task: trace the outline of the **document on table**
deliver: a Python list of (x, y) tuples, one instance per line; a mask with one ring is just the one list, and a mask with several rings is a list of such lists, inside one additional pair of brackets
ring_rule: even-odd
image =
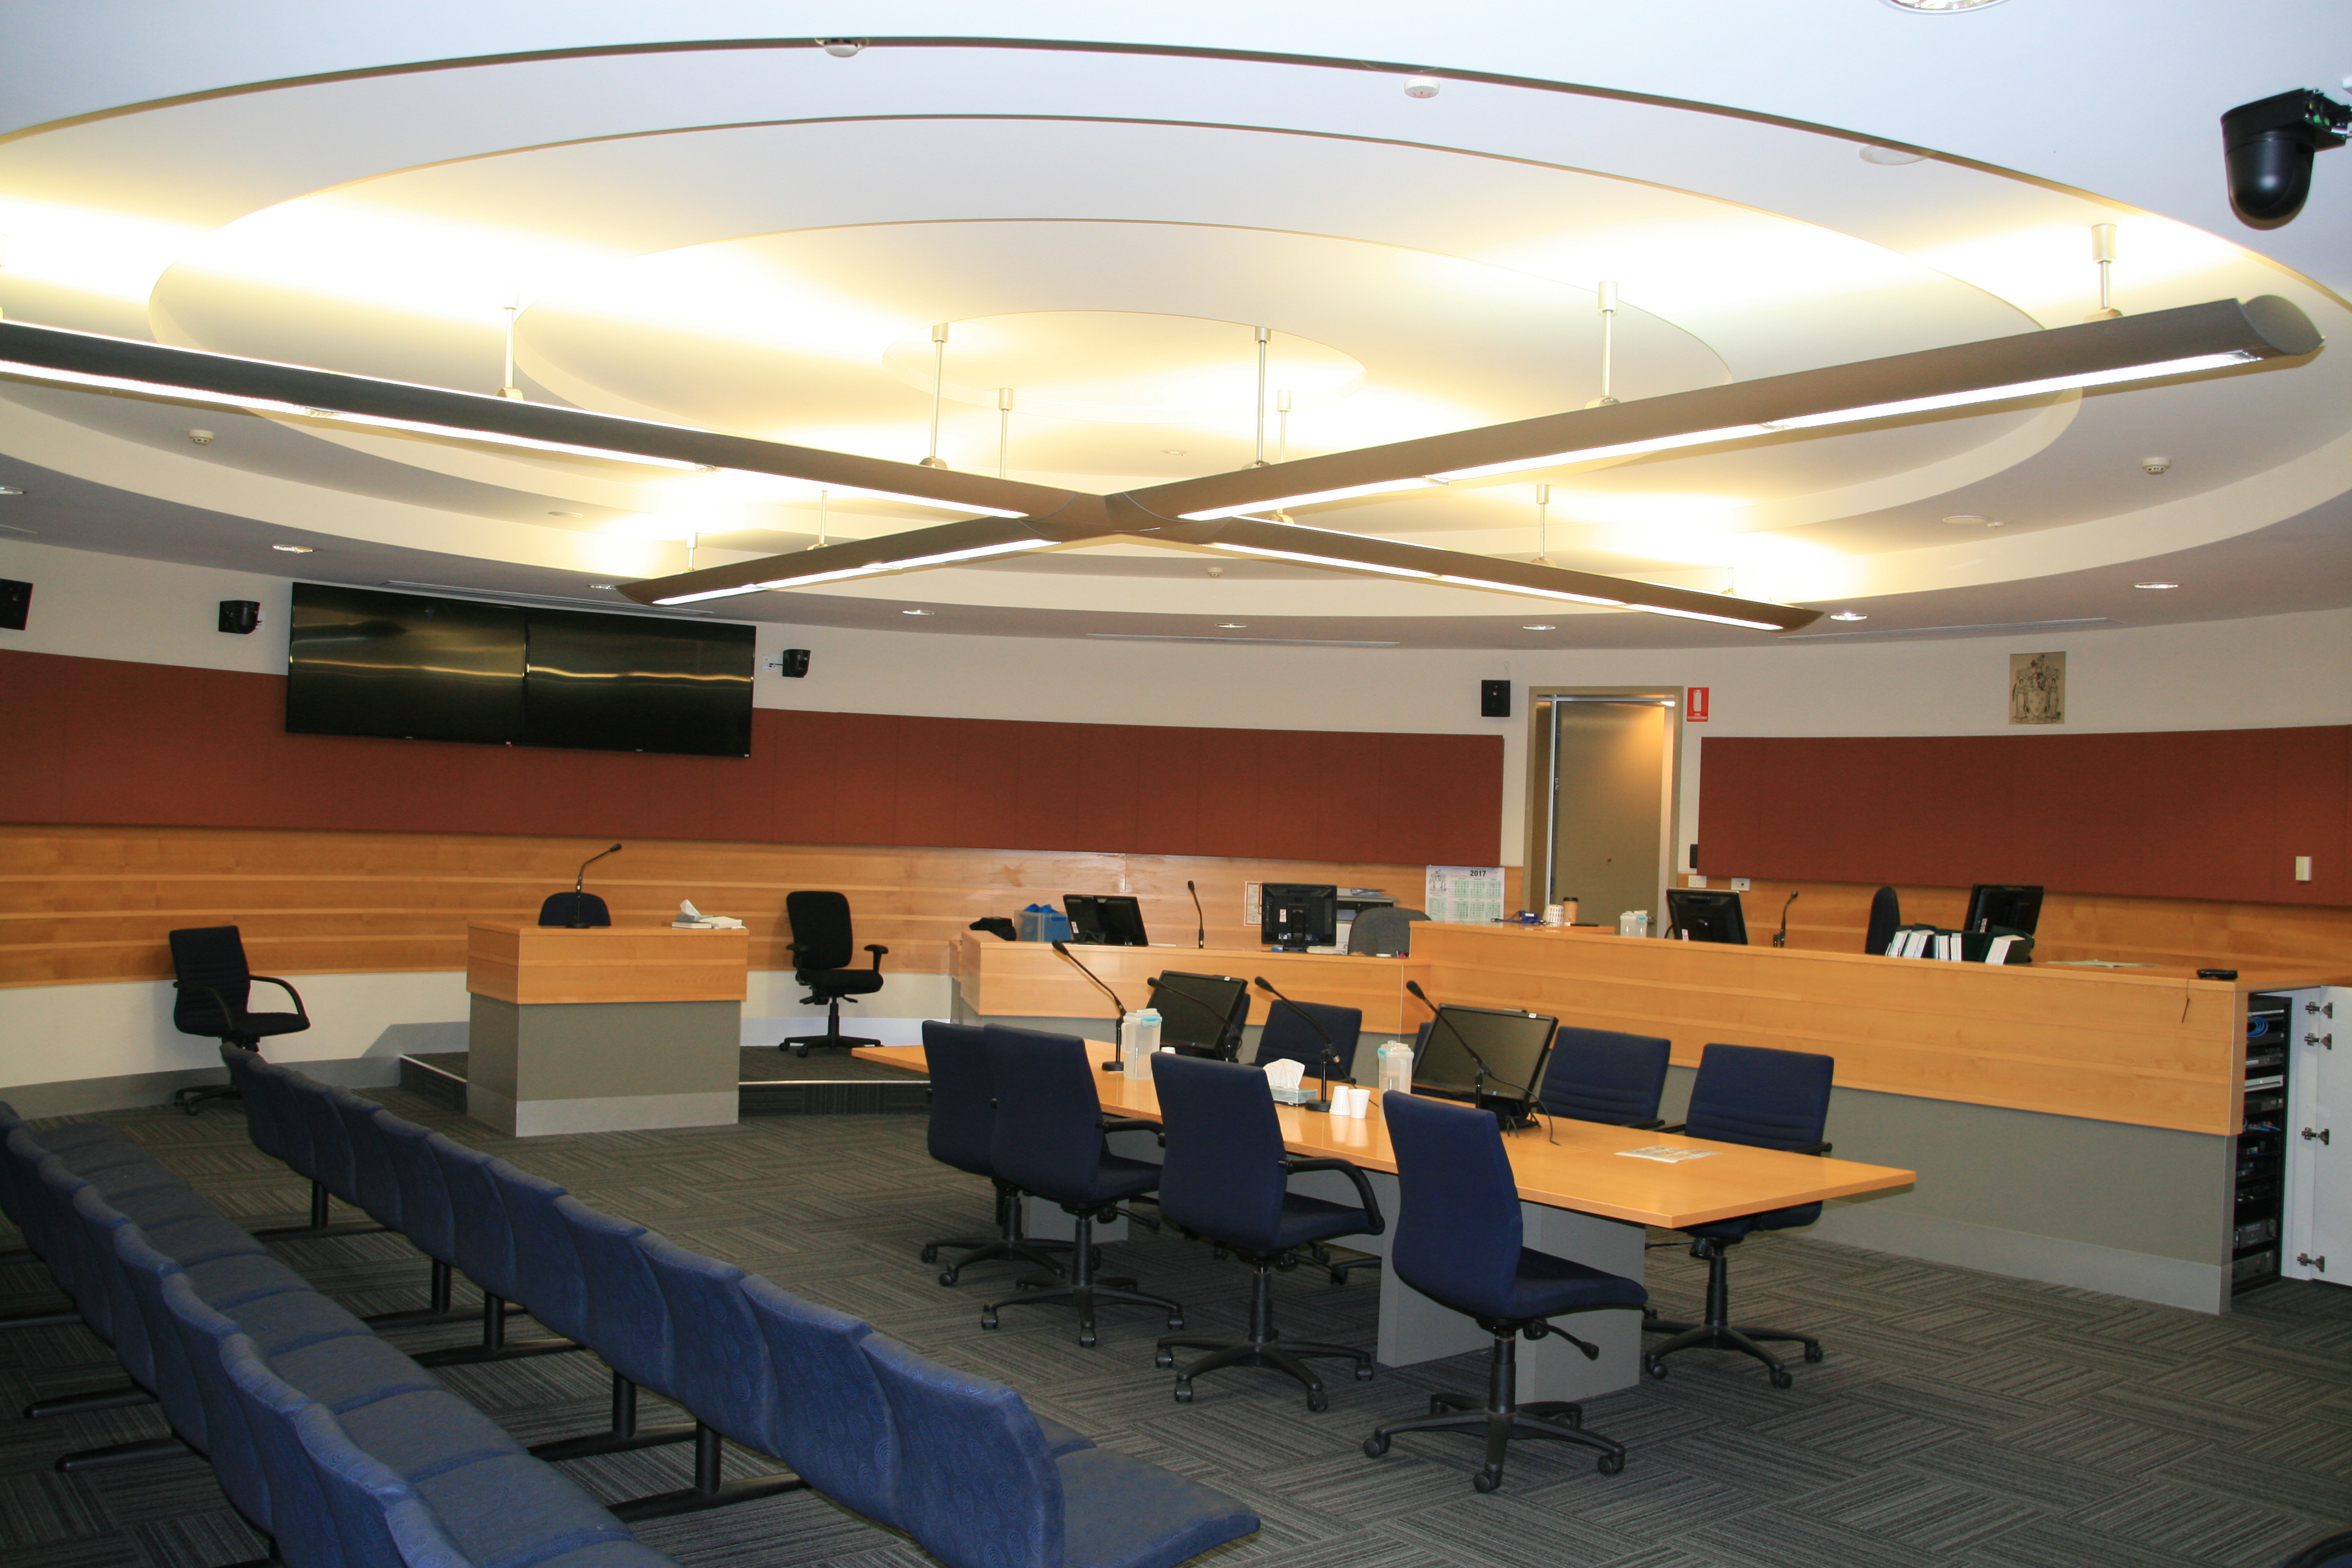
[(1663, 1163), (1675, 1163), (1710, 1157), (1715, 1152), (1669, 1145), (1654, 1145), (1615, 1152), (1621, 1156), (1656, 1161)]

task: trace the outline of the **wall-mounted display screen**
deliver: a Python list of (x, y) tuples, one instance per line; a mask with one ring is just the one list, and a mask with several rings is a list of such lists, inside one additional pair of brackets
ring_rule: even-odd
[(286, 722), (289, 731), (744, 757), (750, 749), (755, 629), (748, 625), (691, 623), (655, 617), (542, 609), (341, 586), (298, 584), (293, 588)]

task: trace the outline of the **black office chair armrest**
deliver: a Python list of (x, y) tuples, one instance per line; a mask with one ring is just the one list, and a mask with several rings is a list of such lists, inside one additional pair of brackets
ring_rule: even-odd
[(1106, 1118), (1102, 1124), (1102, 1131), (1106, 1134), (1127, 1131), (1159, 1131), (1160, 1123), (1150, 1120), (1129, 1118)]
[[(224, 1040), (236, 1032), (235, 1014), (229, 1007), (221, 993), (212, 986), (173, 980), (174, 991), (202, 991), (211, 997), (220, 1011), (224, 1026), (221, 1037)], [(182, 1031), (191, 1033), (197, 1031)]]
[(1643, 1121), (1626, 1124), (1631, 1130), (1653, 1130), (1661, 1131), (1664, 1130), (1662, 1119), (1653, 1118)]
[(865, 945), (865, 950), (873, 955), (872, 964), (873, 972), (878, 973), (881, 970), (881, 959), (889, 950), (884, 945), (868, 943)]
[(1654, 1130), (1678, 1134), (1685, 1132), (1687, 1123), (1676, 1123), (1669, 1125), (1660, 1125), (1654, 1123), (1650, 1126)]
[(1833, 1146), (1830, 1142), (1822, 1142), (1817, 1143), (1801, 1146), (1790, 1151), (1795, 1152), (1823, 1156), (1830, 1155)]
[(1335, 1157), (1286, 1158), (1282, 1163), (1286, 1173), (1293, 1174), (1314, 1171), (1337, 1171), (1346, 1174), (1357, 1189), (1369, 1222), (1365, 1234), (1377, 1235), (1384, 1233), (1385, 1222), (1376, 1197), (1363, 1172), (1351, 1162)]
[(307, 1011), (299, 994), (291, 984), (279, 978), (263, 975), (250, 975), (249, 981), (270, 984), (280, 987), (293, 1001), (299, 1016), (308, 1024)]

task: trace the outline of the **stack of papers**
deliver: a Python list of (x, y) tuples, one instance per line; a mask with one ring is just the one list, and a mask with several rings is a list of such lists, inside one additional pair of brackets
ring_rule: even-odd
[(1621, 1156), (1657, 1161), (1663, 1163), (1677, 1163), (1713, 1156), (1714, 1152), (1671, 1145), (1654, 1145), (1615, 1152)]

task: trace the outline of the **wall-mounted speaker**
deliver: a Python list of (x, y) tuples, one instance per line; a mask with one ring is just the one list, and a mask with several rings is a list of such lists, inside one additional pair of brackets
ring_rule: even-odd
[(21, 631), (26, 629), (32, 584), (28, 582), (0, 579), (0, 628)]
[(1511, 682), (1507, 679), (1488, 679), (1480, 681), (1480, 713), (1483, 718), (1508, 718), (1511, 714)]
[(771, 666), (783, 678), (801, 679), (806, 676), (809, 668), (811, 653), (807, 648), (787, 648), (781, 651), (779, 657)]
[(243, 600), (225, 600), (218, 603), (218, 630), (224, 634), (248, 635), (257, 629), (260, 622), (260, 606), (257, 601)]

